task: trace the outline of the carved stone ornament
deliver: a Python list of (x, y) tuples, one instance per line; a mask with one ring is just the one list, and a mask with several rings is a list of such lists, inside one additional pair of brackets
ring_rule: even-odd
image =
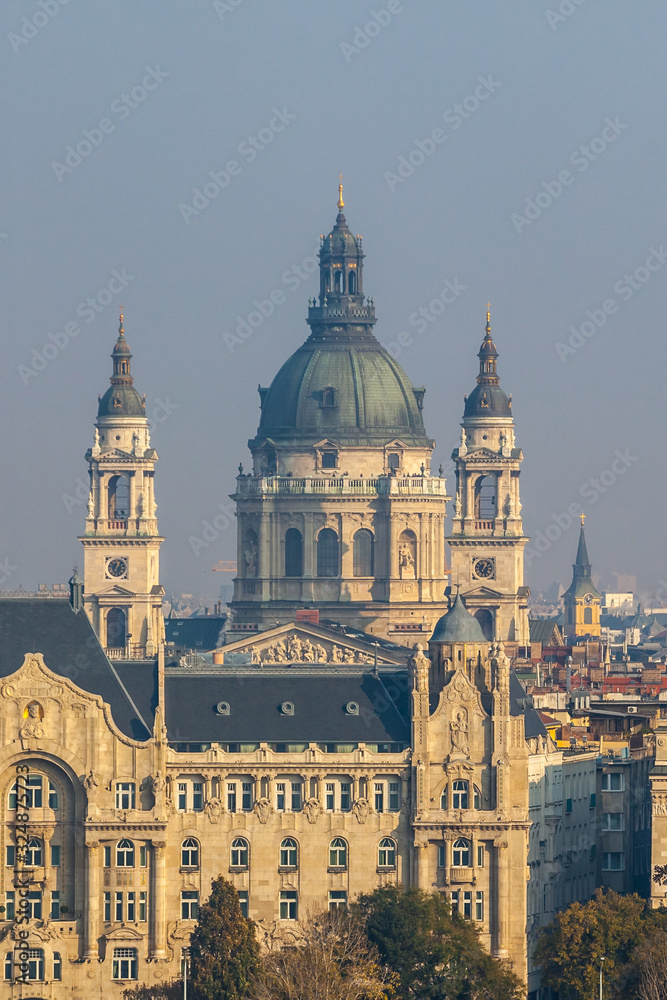
[(151, 791), (156, 799), (166, 787), (166, 780), (159, 770), (155, 775), (151, 775), (150, 779)]
[(218, 823), (223, 812), (223, 804), (219, 797), (212, 797), (206, 802), (205, 811), (211, 823), (216, 824)]
[(429, 671), (431, 662), (429, 658), (424, 655), (423, 647), (420, 643), (416, 643), (413, 647), (415, 651), (414, 655), (409, 659), (409, 665), (413, 681), (414, 690), (420, 693), (428, 693), (429, 687)]
[(667, 794), (654, 794), (652, 797), (652, 811), (654, 816), (667, 816)]
[(352, 810), (359, 824), (365, 824), (370, 813), (370, 804), (366, 798), (358, 798), (353, 805)]
[(317, 798), (309, 798), (305, 803), (303, 809), (310, 824), (314, 824), (316, 823), (321, 811), (321, 804)]
[(46, 734), (42, 722), (44, 718), (44, 710), (40, 703), (33, 700), (26, 705), (23, 712), (23, 721), (19, 730), (19, 734), (24, 749), (35, 749), (37, 741), (42, 740)]
[(273, 807), (268, 798), (262, 797), (255, 802), (254, 811), (261, 824), (266, 824), (273, 812)]

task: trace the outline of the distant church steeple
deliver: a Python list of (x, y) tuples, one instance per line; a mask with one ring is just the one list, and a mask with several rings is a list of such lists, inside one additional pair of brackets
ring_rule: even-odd
[(580, 639), (600, 637), (600, 611), (602, 596), (593, 584), (591, 573), (591, 564), (588, 556), (584, 525), (585, 515), (582, 513), (579, 539), (575, 563), (573, 565), (572, 583), (563, 596), (565, 621), (564, 626), (565, 639), (568, 644), (576, 643)]

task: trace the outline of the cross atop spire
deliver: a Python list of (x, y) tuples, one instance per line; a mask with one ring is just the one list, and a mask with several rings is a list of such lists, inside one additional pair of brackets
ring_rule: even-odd
[(337, 206), (340, 212), (344, 208), (343, 191), (343, 185), (342, 181), (343, 179), (343, 175), (341, 172), (339, 175), (339, 181), (338, 190), (339, 194)]

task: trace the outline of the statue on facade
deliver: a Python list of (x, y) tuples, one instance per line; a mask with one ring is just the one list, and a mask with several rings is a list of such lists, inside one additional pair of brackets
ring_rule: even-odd
[(370, 813), (370, 804), (367, 799), (362, 797), (355, 800), (352, 810), (358, 822), (363, 825), (367, 820)]
[(256, 577), (257, 571), (258, 547), (254, 539), (249, 539), (243, 551), (243, 555), (245, 570), (245, 576), (252, 578)]
[(417, 643), (412, 647), (415, 651), (414, 655), (409, 659), (409, 666), (411, 670), (414, 688), (418, 693), (428, 693), (429, 687), (429, 671), (431, 663), (430, 659), (424, 655), (422, 643)]
[(217, 824), (223, 812), (223, 805), (221, 799), (217, 797), (212, 797), (206, 802), (205, 811), (211, 823)]
[(19, 735), (21, 739), (43, 739), (45, 734), (42, 722), (44, 713), (40, 704), (35, 701), (31, 701), (28, 705), (24, 713), (24, 720), (19, 731)]
[(463, 713), (459, 711), (451, 722), (450, 727), (451, 741), (453, 750), (469, 755), (469, 747), (467, 742), (468, 726), (467, 722)]
[(313, 797), (308, 799), (305, 803), (303, 809), (308, 822), (312, 825), (317, 821), (321, 811), (321, 806), (319, 800)]

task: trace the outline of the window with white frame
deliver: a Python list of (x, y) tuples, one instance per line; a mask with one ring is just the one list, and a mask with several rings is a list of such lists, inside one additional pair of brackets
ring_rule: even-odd
[(331, 911), (340, 908), (345, 909), (347, 906), (347, 892), (342, 890), (331, 890), (328, 895), (328, 909)]
[(328, 812), (334, 812), (338, 811), (345, 812), (350, 811), (352, 804), (352, 782), (347, 778), (335, 779), (330, 778), (325, 781), (325, 810)]
[(198, 904), (199, 895), (197, 891), (181, 891), (181, 919), (186, 920), (196, 920), (199, 912), (199, 902)]
[(232, 841), (230, 853), (230, 866), (233, 868), (247, 868), (249, 861), (249, 845), (247, 840), (241, 837), (237, 837)]
[(294, 778), (292, 779), (282, 779), (276, 782), (276, 811), (281, 812), (296, 812), (301, 811), (302, 807), (303, 793), (303, 784), (300, 778)]
[(624, 831), (624, 813), (603, 813), (602, 820), (602, 830), (606, 832), (617, 831)]
[(104, 914), (103, 918), (105, 923), (111, 923), (111, 893), (107, 891), (103, 895), (103, 912)]
[(437, 868), (445, 868), (446, 864), (446, 850), (445, 845), (438, 845), (437, 852)]
[(29, 774), (22, 777), (13, 783), (10, 790), (8, 804), (8, 808), (11, 810), (27, 808), (42, 808), (43, 804), (43, 789), (44, 779), (42, 775), (38, 774)]
[(388, 812), (396, 812), (400, 811), (401, 805), (401, 789), (399, 779), (391, 779), (377, 780), (374, 783), (374, 799), (373, 801), (375, 812), (379, 813)]
[(242, 916), (247, 919), (249, 915), (249, 895), (247, 890), (238, 890), (239, 903), (240, 905)]
[(41, 840), (37, 838), (32, 838), (27, 841), (23, 861), (25, 867), (40, 867), (43, 862), (43, 845)]
[(60, 919), (61, 913), (60, 891), (56, 890), (51, 891), (51, 904), (50, 917), (52, 920), (56, 920)]
[(453, 916), (459, 913), (459, 900), (460, 894), (459, 889), (451, 892), (450, 896), (451, 906), (451, 912)]
[(131, 948), (115, 948), (113, 952), (112, 967), (112, 979), (117, 980), (137, 980), (138, 976), (138, 964), (137, 949)]
[(378, 851), (378, 866), (385, 868), (395, 868), (396, 864), (396, 843), (392, 838), (386, 837), (379, 842)]
[(440, 798), (440, 809), (445, 810), (448, 808), (447, 785), (442, 790)]
[(60, 867), (60, 845), (56, 844), (50, 844), (50, 861), (51, 867)]
[(139, 913), (138, 918), (140, 922), (145, 922), (147, 919), (147, 891), (139, 891)]
[(475, 901), (475, 921), (484, 921), (484, 891), (477, 891)]
[(601, 775), (601, 787), (602, 791), (624, 791), (624, 781), (625, 775), (621, 772), (608, 772)]
[(62, 981), (62, 962), (61, 953), (57, 952), (53, 952), (53, 981)]
[(343, 838), (337, 837), (330, 842), (329, 851), (329, 866), (337, 868), (347, 868), (347, 843)]
[(281, 920), (298, 920), (298, 899), (296, 891), (281, 891), (279, 894), (279, 912)]
[(12, 921), (15, 919), (15, 890), (10, 890), (5, 892), (5, 908), (4, 919)]
[(470, 842), (462, 838), (458, 838), (454, 843), (452, 853), (452, 864), (456, 867), (468, 867), (470, 864)]
[(281, 868), (289, 867), (290, 868), (296, 868), (298, 864), (298, 846), (295, 838), (286, 838), (281, 842), (280, 849), (279, 863)]
[(199, 868), (199, 843), (195, 838), (189, 837), (182, 842), (181, 849), (181, 867)]
[(204, 806), (204, 784), (203, 780), (195, 778), (196, 779), (182, 779), (177, 782), (177, 810), (180, 812), (199, 812), (203, 810)]
[(136, 799), (136, 786), (134, 782), (116, 782), (115, 789), (115, 808), (121, 810), (135, 809)]
[(29, 891), (25, 897), (23, 897), (22, 911), (28, 919), (42, 919), (42, 891)]
[(452, 809), (468, 809), (468, 781), (458, 779), (453, 782), (452, 791)]
[(4, 970), (4, 977), (3, 977), (5, 981), (11, 981), (13, 973), (13, 955), (11, 951), (5, 953)]
[(133, 868), (135, 864), (135, 853), (133, 841), (127, 839), (123, 839), (117, 843), (116, 850), (116, 867)]
[(244, 781), (235, 780), (227, 782), (226, 793), (227, 791), (227, 811), (233, 813), (240, 811), (247, 812), (252, 811), (253, 805), (253, 785), (251, 781)]
[(481, 868), (485, 867), (485, 848), (483, 844), (478, 844), (477, 849), (477, 867)]
[(472, 891), (463, 891), (462, 898), (462, 914), (464, 918), (468, 919), (472, 919)]
[(44, 950), (29, 948), (28, 951), (27, 968), (25, 968), (25, 978), (32, 982), (41, 982), (45, 980), (44, 967)]

